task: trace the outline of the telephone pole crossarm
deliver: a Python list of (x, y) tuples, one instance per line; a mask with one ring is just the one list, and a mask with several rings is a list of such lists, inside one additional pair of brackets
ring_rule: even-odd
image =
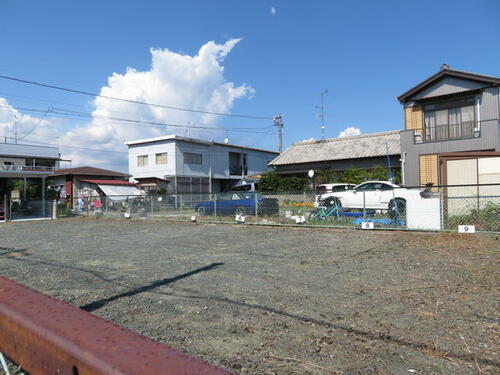
[(281, 114), (277, 114), (273, 119), (274, 123), (275, 124), (273, 125), (278, 127), (278, 147), (280, 155), (283, 151), (282, 146), (282, 130), (284, 125), (283, 120), (283, 115)]

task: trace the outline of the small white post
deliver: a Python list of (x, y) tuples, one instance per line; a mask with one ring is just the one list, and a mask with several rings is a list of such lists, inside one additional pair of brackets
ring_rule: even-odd
[(53, 200), (52, 211), (52, 218), (53, 220), (57, 219), (57, 200)]

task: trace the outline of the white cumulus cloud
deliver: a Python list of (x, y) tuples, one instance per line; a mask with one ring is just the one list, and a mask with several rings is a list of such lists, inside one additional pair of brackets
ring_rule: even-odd
[[(241, 39), (231, 39), (221, 45), (211, 40), (203, 45), (195, 55), (188, 55), (175, 52), (168, 49), (151, 49), (151, 68), (142, 72), (130, 67), (123, 73), (113, 73), (108, 79), (107, 85), (99, 90), (100, 95), (142, 102), (153, 103), (171, 107), (186, 108), (212, 112), (230, 112), (236, 99), (250, 96), (255, 92), (252, 88), (244, 84), (238, 86), (225, 80), (223, 60)], [(65, 159), (72, 159), (73, 166), (84, 165), (93, 165), (99, 167), (127, 170), (127, 154), (115, 152), (97, 152), (83, 149), (88, 148), (127, 152), (127, 147), (123, 145), (124, 141), (170, 134), (185, 135), (192, 137), (213, 138), (224, 136), (224, 132), (216, 132), (207, 129), (199, 130), (182, 127), (156, 126), (118, 121), (108, 117), (131, 119), (162, 123), (218, 128), (221, 120), (220, 116), (155, 107), (97, 97), (93, 101), (92, 119), (88, 122), (59, 133), (58, 144), (80, 147), (80, 149), (60, 147)], [(57, 128), (56, 124), (61, 124), (46, 117), (34, 132), (42, 132), (45, 138), (50, 133), (49, 128)], [(21, 115), (27, 129), (40, 119)], [(12, 120), (0, 118), (0, 132), (3, 124), (12, 133)], [(9, 116), (7, 111), (0, 107), (0, 116)]]
[(270, 10), (271, 14), (274, 16), (276, 13), (276, 8), (275, 7), (271, 7)]
[(348, 127), (339, 133), (338, 137), (344, 137), (360, 135), (361, 133), (361, 129), (354, 127)]
[(0, 97), (0, 135), (1, 141), (5, 141), (13, 143), (16, 136), (19, 143), (24, 142), (25, 138), (36, 140), (42, 140), (42, 137), (49, 138), (53, 138), (57, 137), (64, 122), (63, 120), (51, 116), (49, 112), (40, 114), (39, 117), (27, 114), (23, 114), (7, 101), (7, 99)]

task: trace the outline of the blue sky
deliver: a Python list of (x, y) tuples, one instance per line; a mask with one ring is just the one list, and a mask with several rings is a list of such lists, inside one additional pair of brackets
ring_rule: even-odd
[[(166, 49), (177, 54), (194, 56), (209, 40), (221, 45), (234, 38), (242, 38), (220, 62), (223, 82), (232, 82), (235, 87), (248, 87), (246, 93), (226, 100), (227, 109), (233, 113), (272, 116), (281, 111), (285, 116), (285, 147), (299, 140), (321, 137), (320, 122), (316, 115), (322, 89), (329, 88), (326, 97), (326, 137), (335, 137), (348, 126), (359, 128), (362, 133), (402, 128), (402, 109), (395, 97), (434, 73), (444, 61), (455, 69), (499, 76), (500, 2), (495, 0), (463, 1), (216, 1), (88, 1), (77, 2), (0, 0), (0, 74), (12, 76), (96, 92), (100, 91), (114, 72), (124, 74), (128, 66), (142, 72), (151, 69), (151, 48)], [(91, 98), (0, 80), (0, 95), (13, 107), (47, 108), (63, 101), (69, 108), (90, 112), (96, 107)], [(69, 118), (46, 127), (45, 119), (36, 131), (38, 141), (50, 133), (52, 140), (75, 127), (85, 127), (85, 119)], [(276, 149), (278, 143), (274, 134), (236, 134), (229, 134), (231, 142)], [(220, 121), (210, 120), (212, 126), (257, 128), (271, 126), (270, 121), (225, 118)], [(153, 97), (157, 103), (179, 105), (174, 97), (169, 104), (163, 96)], [(188, 99), (180, 103), (192, 108), (201, 104)], [(40, 114), (33, 114), (27, 126), (35, 126)], [(220, 139), (228, 134), (219, 131), (210, 137)], [(12, 131), (12, 127), (4, 127), (2, 136)], [(130, 117), (141, 115), (131, 108)], [(103, 141), (102, 147), (111, 147), (109, 141)], [(98, 148), (100, 141), (90, 140)], [(175, 88), (169, 80), (168, 87)]]

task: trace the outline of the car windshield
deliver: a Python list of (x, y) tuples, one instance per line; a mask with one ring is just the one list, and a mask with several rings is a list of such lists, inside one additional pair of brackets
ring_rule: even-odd
[(380, 190), (391, 190), (395, 187), (393, 185), (389, 183), (379, 182), (369, 182), (358, 185), (354, 189), (354, 190), (359, 191)]

